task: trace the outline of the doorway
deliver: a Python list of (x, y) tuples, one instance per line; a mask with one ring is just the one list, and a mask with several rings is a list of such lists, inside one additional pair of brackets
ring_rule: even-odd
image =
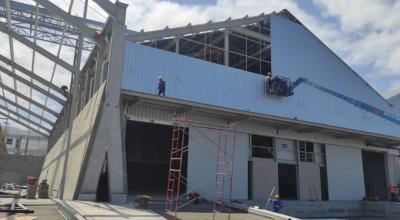
[[(167, 187), (167, 182), (169, 166), (172, 132), (172, 126), (148, 123), (133, 121), (127, 121), (126, 136), (125, 140), (126, 148), (127, 177), (128, 183), (128, 190), (130, 195), (142, 194), (153, 195), (164, 195)], [(182, 170), (182, 175), (186, 176), (187, 170), (187, 153), (185, 153), (183, 157)], [(181, 185), (182, 192), (186, 192), (186, 188), (184, 184)], [(188, 132), (187, 130), (185, 137), (186, 145), (188, 141)]]
[(297, 200), (298, 198), (297, 169), (297, 165), (287, 164), (278, 164), (278, 174), (279, 190), (279, 194), (282, 199), (293, 200)]

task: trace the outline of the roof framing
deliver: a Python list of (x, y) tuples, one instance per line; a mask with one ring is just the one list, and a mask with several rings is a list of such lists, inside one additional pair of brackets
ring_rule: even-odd
[[(258, 23), (263, 17), (264, 21), (269, 21), (269, 15), (261, 14), (262, 15), (251, 17), (245, 16), (244, 18), (238, 19), (233, 20), (230, 18), (225, 21), (215, 22), (209, 21), (207, 24), (193, 25), (190, 22), (187, 26), (183, 27), (174, 28), (170, 29), (168, 26), (162, 30), (151, 31), (147, 32), (142, 31), (138, 33), (128, 34), (125, 39), (129, 41), (139, 42), (147, 40), (162, 39), (162, 38), (180, 36), (190, 34), (194, 34), (209, 31), (215, 30), (235, 28), (236, 30), (243, 31), (247, 31), (247, 29), (240, 27), (246, 25)], [(252, 30), (248, 30), (249, 33)]]
[(49, 138), (49, 135), (43, 132), (38, 129), (33, 128), (33, 127), (28, 124), (26, 124), (17, 119), (14, 118), (0, 111), (0, 115), (4, 116), (5, 117), (26, 128), (29, 130), (31, 130), (38, 133), (39, 134), (47, 138), (48, 136)]

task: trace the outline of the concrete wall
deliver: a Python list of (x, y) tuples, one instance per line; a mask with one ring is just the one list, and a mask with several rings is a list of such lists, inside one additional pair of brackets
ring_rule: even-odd
[(252, 175), (253, 187), (252, 185), (253, 191), (253, 200), (263, 200), (267, 199), (271, 192), (274, 186), (275, 188), (274, 193), (279, 193), (278, 176), (278, 165), (273, 159), (257, 158), (253, 158), (253, 168), (252, 172), (253, 176)]
[(299, 192), (300, 200), (321, 200), (321, 186), (320, 169), (319, 165), (315, 163), (303, 162), (299, 162)]
[(332, 145), (326, 145), (327, 174), (328, 178), (328, 182), (329, 200), (361, 200), (365, 195), (363, 168), (361, 150), (359, 149), (340, 146)]
[(34, 176), (39, 177), (41, 168), (43, 164), (44, 157), (36, 156), (28, 156), (24, 157), (23, 155), (13, 155), (8, 154), (4, 155), (0, 155), (0, 186), (5, 183), (14, 183), (22, 185), (26, 185), (26, 176)]
[[(87, 151), (89, 144), (92, 139), (92, 136), (97, 115), (100, 107), (104, 91), (104, 83), (93, 96), (75, 119), (73, 125), (71, 137), (71, 147), (69, 151), (68, 163), (66, 172), (66, 176), (64, 194), (64, 199), (73, 199), (76, 194), (79, 187), (79, 180), (82, 170), (82, 166), (87, 156)], [(60, 184), (62, 175), (65, 156), (66, 138), (66, 130), (64, 133), (50, 150), (47, 155), (41, 172), (40, 179), (48, 179), (50, 187), (53, 193), (52, 196), (57, 196), (60, 189)]]
[[(214, 199), (215, 189), (216, 165), (216, 153), (218, 142), (218, 130), (190, 126), (189, 131), (189, 141), (188, 164), (188, 191), (198, 191), (204, 197), (210, 199)], [(248, 199), (248, 187), (247, 183), (248, 171), (247, 167), (248, 155), (249, 138), (248, 134), (238, 133), (236, 136), (236, 145), (234, 163), (234, 171), (232, 185), (232, 198), (237, 199)], [(225, 196), (227, 196), (229, 191), (229, 187), (225, 186)], [(232, 153), (231, 148), (227, 150)], [(227, 139), (231, 140), (233, 139), (229, 138)], [(231, 144), (227, 146), (232, 146)]]

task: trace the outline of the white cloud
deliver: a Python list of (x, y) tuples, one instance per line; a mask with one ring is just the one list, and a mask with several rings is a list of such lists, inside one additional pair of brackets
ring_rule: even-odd
[[(333, 1), (323, 0), (314, 0), (314, 3), (321, 9), (324, 16), (333, 20), (339, 26), (341, 36), (350, 40), (343, 43), (342, 56), (349, 64), (358, 67), (373, 66), (367, 74), (372, 80), (387, 80), (387, 88), (378, 89), (387, 97), (396, 92), (400, 91), (399, 84), (395, 83), (390, 84), (394, 78), (398, 78), (400, 74), (400, 1), (384, 0), (354, 0), (350, 1), (344, 0), (337, 0)], [(334, 46), (334, 50), (342, 50)]]

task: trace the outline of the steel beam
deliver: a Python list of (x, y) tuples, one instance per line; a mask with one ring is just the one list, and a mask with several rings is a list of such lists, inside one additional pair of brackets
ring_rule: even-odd
[(0, 111), (0, 115), (1, 115), (7, 118), (24, 127), (28, 129), (29, 130), (31, 130), (43, 136), (44, 137), (48, 138), (49, 136), (49, 135), (42, 132), (36, 129), (34, 129), (30, 126), (12, 117), (11, 117), (8, 115)]
[(13, 78), (16, 80), (21, 82), (34, 89), (46, 96), (48, 96), (52, 99), (63, 105), (64, 105), (66, 101), (51, 93), (48, 93), (47, 95), (47, 91), (43, 88), (39, 86), (20, 76), (5, 68), (1, 66), (0, 67), (0, 71)]
[(261, 34), (246, 28), (238, 27), (231, 27), (230, 30), (247, 36), (257, 39), (260, 39), (266, 42), (271, 42), (271, 38), (266, 35)]
[(18, 97), (39, 107), (51, 114), (57, 117), (58, 117), (58, 113), (55, 111), (51, 109), (46, 106), (45, 106), (30, 98), (20, 92), (5, 85), (1, 83), (0, 84), (0, 88), (2, 88), (13, 94)]
[(4, 97), (0, 96), (0, 100), (4, 100), (2, 101), (9, 103), (7, 104), (13, 105), (22, 110), (26, 112), (27, 112), (33, 116), (34, 116), (42, 120), (52, 126), (54, 126), (55, 123), (44, 117), (26, 108), (21, 105), (10, 100)]
[(60, 8), (55, 4), (54, 4), (48, 0), (33, 0), (41, 5), (46, 8), (55, 15), (59, 16), (61, 18), (75, 27), (83, 34), (94, 42), (99, 46), (101, 47), (106, 44), (106, 43), (103, 38), (98, 38), (96, 37), (97, 33), (97, 30), (88, 26), (83, 22), (76, 19), (72, 16)]
[(61, 59), (49, 52), (45, 49), (35, 44), (29, 40), (15, 32), (13, 30), (9, 30), (4, 22), (0, 22), (0, 31), (5, 33), (17, 40), (21, 43), (34, 50), (54, 62), (61, 66), (69, 71), (74, 74), (74, 70), (72, 66), (63, 60)]
[(17, 112), (10, 109), (4, 106), (0, 105), (0, 109), (2, 109), (8, 112), (18, 116), (20, 118), (44, 130), (49, 133), (51, 132), (51, 130), (32, 120), (22, 115)]
[(252, 17), (247, 17), (239, 19), (235, 19), (233, 20), (229, 19), (225, 21), (211, 23), (196, 25), (192, 25), (190, 24), (185, 27), (174, 28), (170, 29), (159, 30), (147, 32), (141, 32), (133, 34), (128, 34), (125, 39), (129, 41), (139, 42), (147, 40), (157, 39), (161, 39), (165, 37), (171, 37), (197, 33), (214, 30), (224, 29), (228, 29), (232, 27), (240, 27), (243, 25), (254, 24), (258, 23), (261, 17), (269, 17), (263, 14), (258, 16)]
[(115, 5), (111, 2), (107, 0), (92, 0), (96, 3), (105, 11), (111, 16), (115, 19), (116, 18), (115, 13), (116, 13), (116, 9)]

